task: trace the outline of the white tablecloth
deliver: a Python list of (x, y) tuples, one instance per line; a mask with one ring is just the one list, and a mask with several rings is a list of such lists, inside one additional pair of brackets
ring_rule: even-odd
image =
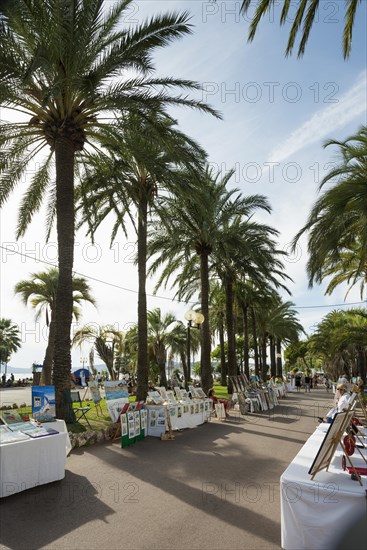
[(43, 424), (46, 428), (48, 427), (54, 429), (59, 432), (66, 432), (66, 456), (68, 456), (72, 449), (70, 438), (68, 433), (65, 421), (57, 419), (53, 422), (48, 422)]
[[(346, 471), (342, 470), (341, 462), (343, 453), (341, 449), (336, 451), (328, 472), (324, 470), (316, 474), (313, 481), (308, 473), (325, 435), (322, 430), (317, 429), (309, 439), (282, 475), (280, 480), (281, 512), (281, 533), (282, 547), (286, 550), (332, 550), (339, 535), (343, 535), (348, 527), (353, 525), (354, 520), (360, 516), (366, 508), (366, 477), (362, 476), (363, 486), (351, 479), (351, 475)], [(355, 467), (365, 467), (364, 462), (357, 451), (351, 458)]]
[(40, 485), (63, 479), (65, 475), (65, 469), (67, 441), (67, 432), (59, 432), (61, 433), (43, 437), (5, 444), (0, 445), (0, 497), (5, 497), (22, 491)]
[[(176, 415), (170, 416), (172, 430), (178, 430), (195, 427), (202, 424), (207, 421), (210, 413), (209, 404), (208, 406), (208, 410), (193, 414), (189, 413), (183, 413), (183, 406), (181, 406), (181, 416), (178, 418), (176, 405)], [(154, 411), (156, 415), (161, 414), (165, 417), (166, 406), (156, 406), (148, 405), (146, 408), (148, 412), (147, 431), (147, 436), (161, 437), (159, 436), (167, 430), (167, 423), (159, 425), (151, 423), (151, 411)]]

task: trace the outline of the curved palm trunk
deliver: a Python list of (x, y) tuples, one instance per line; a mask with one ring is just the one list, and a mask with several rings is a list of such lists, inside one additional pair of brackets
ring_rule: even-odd
[(241, 308), (242, 306), (243, 322), (243, 327), (244, 343), (243, 347), (244, 359), (244, 372), (248, 379), (250, 375), (249, 368), (249, 338), (248, 315), (248, 307), (246, 303), (242, 301)]
[(56, 298), (55, 319), (54, 361), (53, 380), (55, 385), (57, 418), (71, 421), (67, 395), (70, 390), (71, 360), (71, 340), (70, 335), (73, 310), (73, 294), (72, 275), (74, 251), (74, 233), (75, 229), (74, 214), (74, 148), (71, 142), (59, 139), (55, 145), (56, 179), (56, 207), (58, 250), (58, 264), (59, 274)]
[(223, 319), (224, 315), (222, 312), (220, 315), (219, 332), (220, 350), (221, 372), (221, 385), (223, 386), (227, 386), (227, 377), (226, 356), (225, 351), (224, 330), (224, 326)]
[(200, 265), (201, 287), (201, 310), (204, 317), (204, 321), (201, 327), (202, 340), (201, 345), (201, 378), (202, 388), (206, 394), (213, 384), (213, 380), (211, 366), (211, 359), (210, 355), (211, 351), (211, 344), (209, 320), (209, 279), (208, 256), (208, 252), (202, 252), (200, 255)]
[(252, 329), (254, 344), (254, 355), (255, 373), (258, 377), (260, 373), (259, 364), (258, 341), (257, 334), (257, 328), (255, 312), (253, 307), (252, 306), (250, 312), (251, 310)]
[(236, 358), (235, 341), (234, 322), (233, 315), (233, 303), (234, 299), (233, 292), (233, 285), (231, 280), (227, 279), (225, 282), (226, 306), (227, 340), (228, 338), (228, 374), (229, 378), (228, 385), (228, 391), (231, 395), (233, 392), (233, 385), (230, 377), (238, 375), (237, 374)]
[(53, 311), (51, 311), (51, 318), (49, 326), (48, 342), (43, 363), (42, 373), (41, 378), (41, 384), (50, 385), (52, 380), (52, 372), (54, 351), (55, 331), (55, 315)]
[(148, 339), (147, 316), (146, 279), (147, 247), (147, 199), (143, 198), (140, 203), (138, 214), (138, 306), (138, 343), (137, 366), (137, 388), (136, 397), (137, 401), (145, 401), (148, 390), (148, 377), (149, 373), (148, 354)]

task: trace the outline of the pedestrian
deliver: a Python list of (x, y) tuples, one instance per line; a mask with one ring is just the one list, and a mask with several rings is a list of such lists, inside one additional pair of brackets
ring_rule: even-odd
[(305, 393), (309, 392), (310, 393), (311, 378), (309, 374), (306, 374), (305, 377)]
[(297, 392), (299, 392), (301, 391), (301, 387), (302, 379), (301, 375), (298, 371), (295, 376), (295, 384)]

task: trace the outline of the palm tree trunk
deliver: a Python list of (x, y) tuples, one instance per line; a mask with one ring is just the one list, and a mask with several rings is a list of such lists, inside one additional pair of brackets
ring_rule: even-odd
[(181, 351), (180, 356), (183, 372), (185, 385), (186, 390), (187, 389), (188, 389), (189, 380), (188, 373), (186, 354), (182, 352)]
[(223, 386), (227, 386), (227, 375), (226, 356), (225, 352), (224, 331), (224, 325), (223, 320), (224, 314), (222, 313), (220, 314), (219, 331), (220, 350), (221, 372), (221, 385)]
[(233, 315), (233, 303), (234, 299), (233, 292), (233, 285), (231, 280), (227, 279), (225, 282), (226, 306), (227, 337), (228, 341), (228, 374), (229, 378), (228, 385), (228, 391), (230, 394), (233, 393), (233, 385), (231, 379), (232, 376), (236, 376), (237, 374), (236, 358), (235, 341), (234, 322)]
[(166, 352), (165, 348), (163, 344), (161, 344), (162, 348), (162, 349), (159, 350), (159, 353), (158, 362), (160, 370), (160, 386), (167, 387), (166, 366)]
[(282, 367), (281, 348), (281, 340), (277, 338), (276, 347), (277, 356), (276, 361), (276, 375), (277, 377), (281, 377), (283, 376)]
[(148, 354), (148, 339), (147, 316), (146, 279), (147, 247), (147, 200), (144, 196), (140, 202), (138, 214), (138, 306), (138, 343), (137, 366), (137, 390), (136, 397), (137, 401), (145, 401), (148, 390), (148, 377), (149, 373)]
[(254, 344), (254, 355), (255, 373), (258, 377), (260, 373), (259, 364), (258, 341), (257, 334), (257, 329), (256, 318), (255, 313), (253, 305), (250, 310), (251, 311), (252, 329)]
[(43, 363), (43, 366), (41, 379), (41, 383), (45, 385), (50, 385), (52, 380), (52, 372), (54, 351), (55, 329), (55, 316), (53, 311), (51, 311), (51, 318), (49, 326), (48, 342)]
[(59, 274), (56, 298), (55, 317), (55, 336), (53, 381), (55, 385), (56, 401), (56, 412), (59, 419), (70, 420), (70, 409), (68, 405), (69, 401), (67, 395), (70, 390), (71, 360), (71, 340), (70, 335), (73, 310), (73, 294), (72, 275), (74, 252), (74, 233), (75, 229), (74, 194), (74, 147), (70, 141), (60, 139), (55, 144), (56, 180), (56, 208), (58, 251), (58, 264)]
[(244, 372), (248, 379), (250, 375), (249, 368), (249, 338), (248, 315), (248, 307), (246, 303), (242, 302), (243, 324), (244, 346), (243, 344), (244, 362)]
[(275, 377), (276, 375), (276, 358), (275, 345), (274, 338), (271, 334), (269, 337), (270, 357), (271, 364), (270, 362), (270, 368), (271, 376)]
[(267, 376), (268, 366), (266, 360), (267, 355), (266, 351), (267, 343), (267, 335), (266, 331), (263, 335), (261, 343), (262, 366), (262, 378), (264, 382), (267, 380)]
[(200, 265), (201, 287), (201, 311), (204, 317), (204, 321), (201, 326), (201, 333), (202, 337), (201, 348), (201, 378), (202, 388), (206, 394), (213, 384), (211, 364), (211, 343), (209, 319), (209, 279), (208, 256), (208, 252), (202, 252), (200, 255)]

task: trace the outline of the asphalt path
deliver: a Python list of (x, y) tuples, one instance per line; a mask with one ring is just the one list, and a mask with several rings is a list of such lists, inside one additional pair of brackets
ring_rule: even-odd
[(0, 500), (0, 548), (25, 550), (42, 549), (78, 550), (109, 549), (239, 550), (280, 548), (280, 476), (317, 426), (317, 418), (332, 406), (333, 395), (320, 388), (307, 393), (291, 393), (272, 411), (241, 417), (231, 413), (231, 418), (223, 422), (214, 420), (202, 426), (177, 433), (171, 442), (150, 437), (130, 447), (122, 449), (118, 442), (111, 442), (73, 451), (67, 460), (65, 480), (28, 490)]

